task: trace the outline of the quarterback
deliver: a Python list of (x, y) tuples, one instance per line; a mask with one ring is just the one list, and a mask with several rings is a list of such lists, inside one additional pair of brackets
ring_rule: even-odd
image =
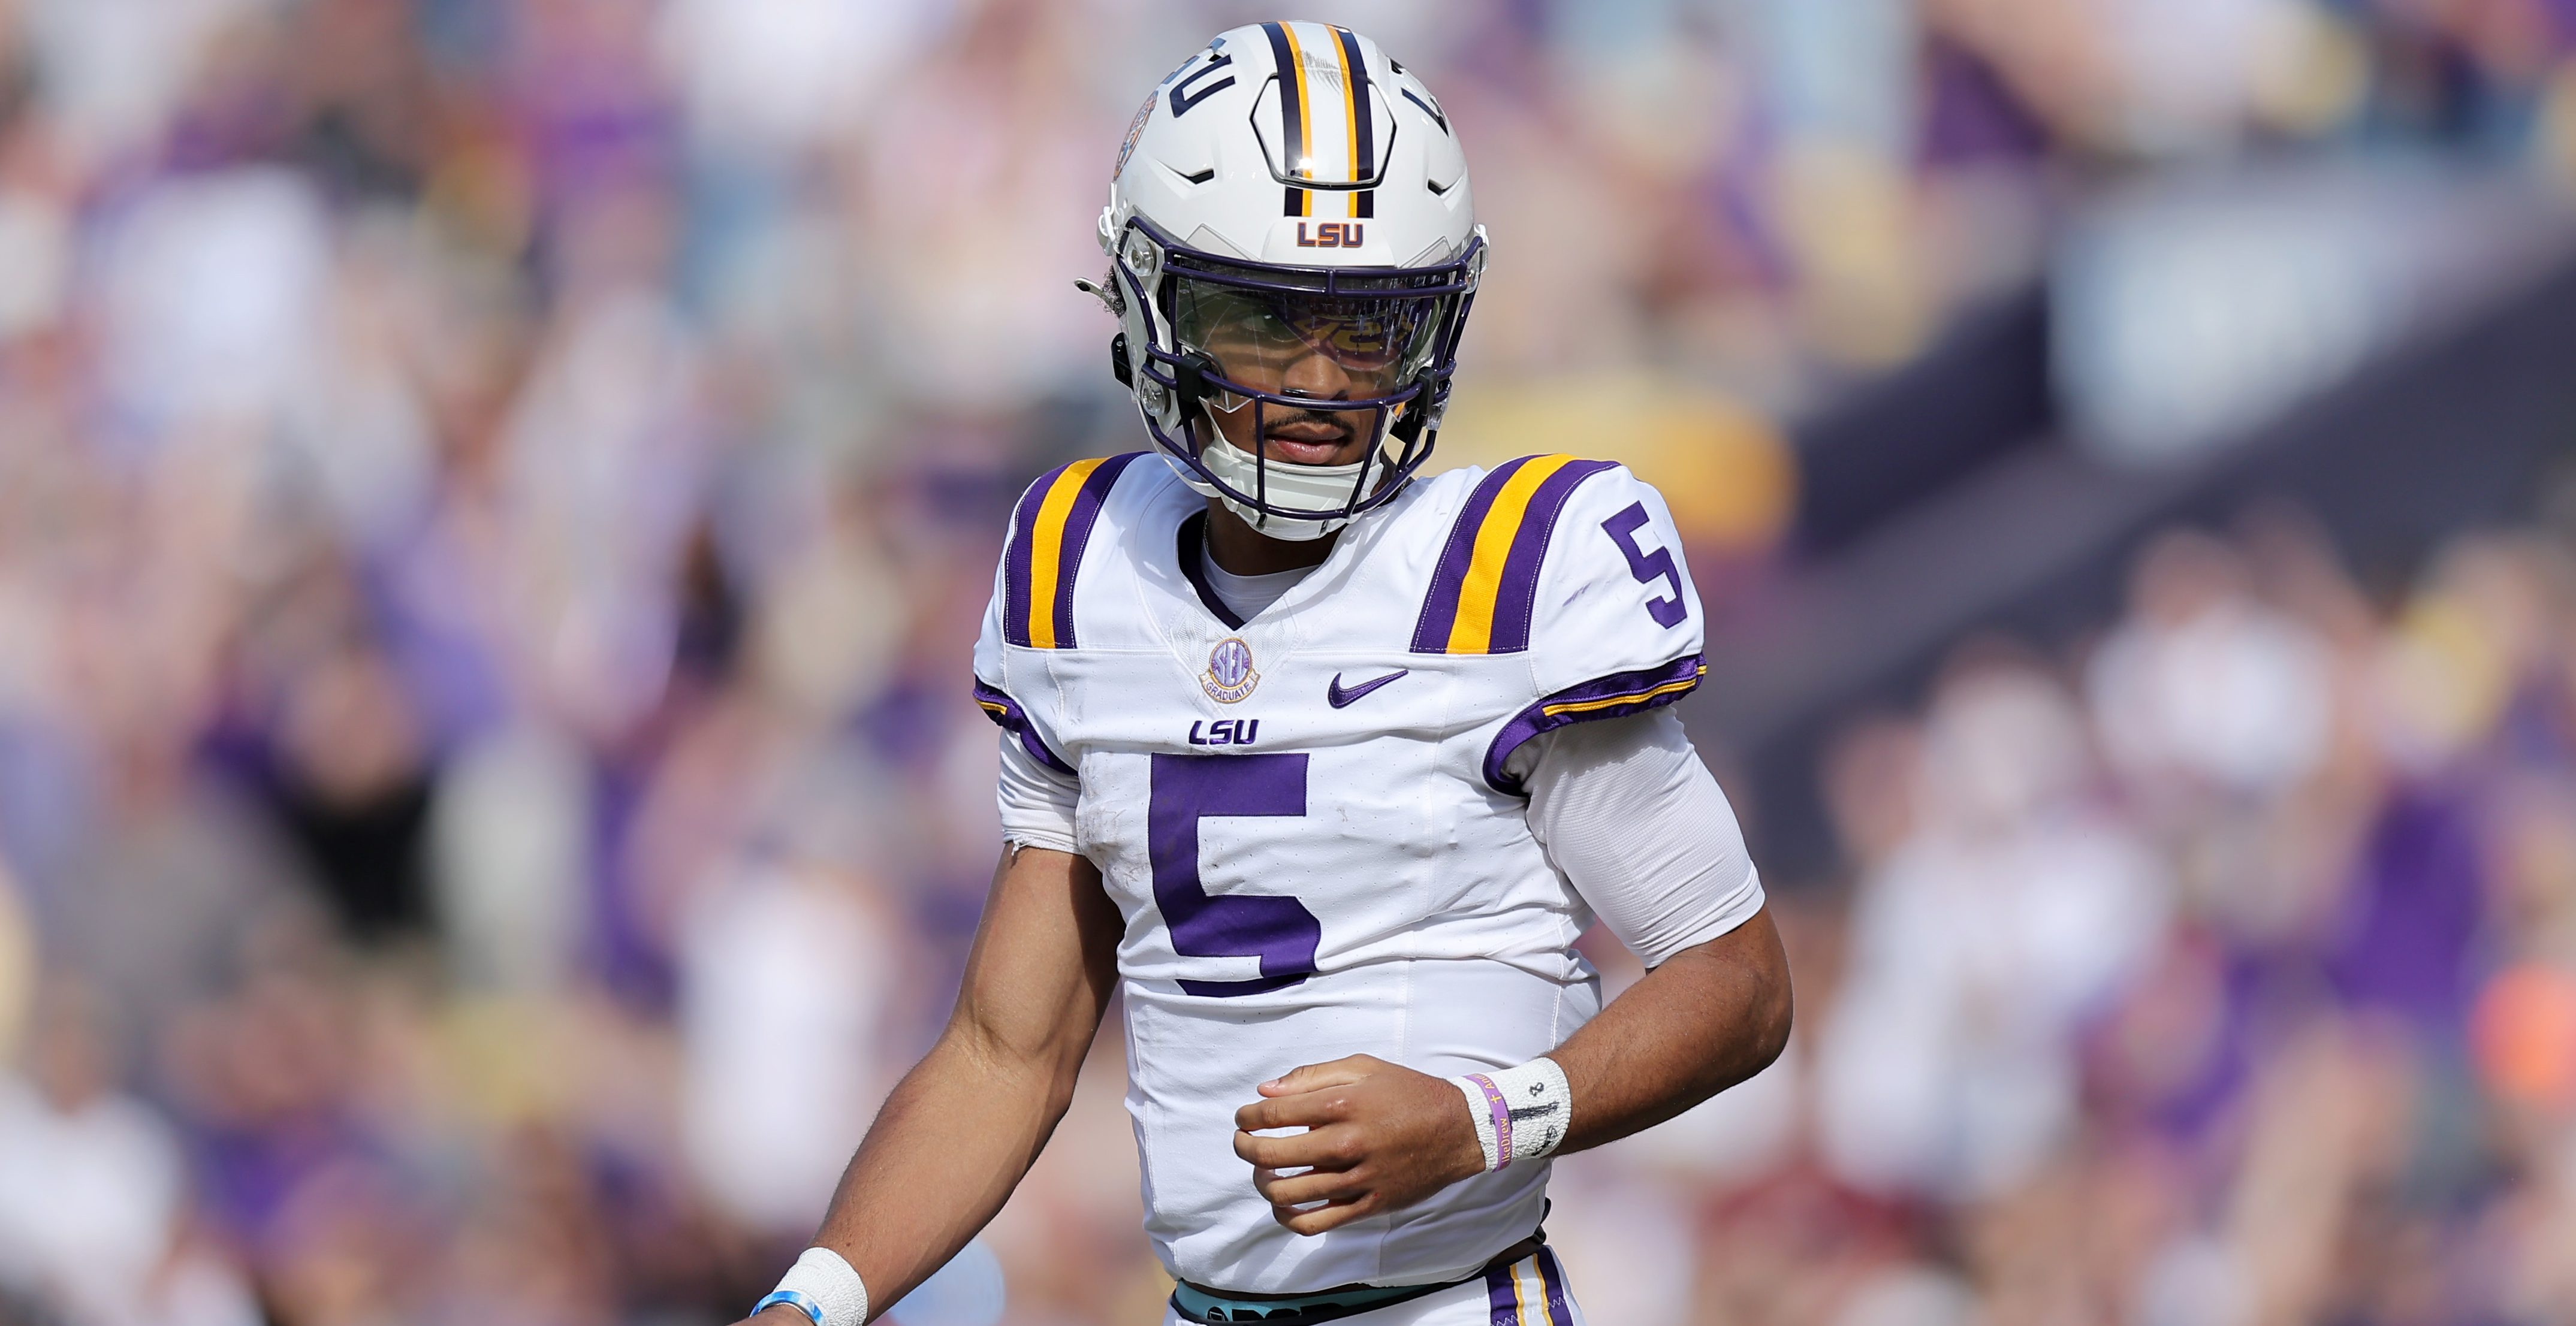
[[(1136, 400), (1149, 450), (1073, 463), (1037, 479), (1017, 505), (975, 658), (974, 698), (1001, 728), (1004, 849), (952, 1021), (889, 1098), (843, 1178), (815, 1243), (753, 1312), (759, 1326), (855, 1326), (926, 1279), (995, 1215), (1056, 1127), (1113, 992), (1121, 992), (1148, 1237), (1177, 1283), (1165, 1321), (1394, 1326), (1579, 1326), (1583, 1314), (1541, 1230), (1550, 1155), (1600, 1145), (1671, 1117), (1771, 1063), (1791, 1022), (1787, 968), (1732, 811), (1667, 707), (1702, 679), (1702, 613), (1663, 498), (1616, 463), (1555, 453), (1423, 478), (1486, 253), (1455, 128), (1415, 73), (1347, 28), (1275, 21), (1224, 32), (1154, 88), (1130, 129), (1098, 229), (1110, 271), (1092, 290), (1118, 318), (1111, 367)], [(1608, 1006), (1574, 941), (1597, 916), (1649, 968)]]

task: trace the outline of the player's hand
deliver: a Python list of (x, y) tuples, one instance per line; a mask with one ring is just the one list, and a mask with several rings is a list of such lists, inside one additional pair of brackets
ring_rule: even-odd
[[(1299, 1235), (1316, 1235), (1348, 1222), (1403, 1208), (1483, 1169), (1483, 1153), (1460, 1091), (1447, 1081), (1363, 1054), (1323, 1064), (1303, 1066), (1258, 1087), (1264, 1098), (1237, 1111), (1234, 1151), (1254, 1166), (1254, 1183), (1282, 1225)], [(1310, 1131), (1292, 1136), (1256, 1137), (1255, 1131), (1300, 1126)], [(1277, 1171), (1304, 1167), (1306, 1172), (1283, 1176)]]

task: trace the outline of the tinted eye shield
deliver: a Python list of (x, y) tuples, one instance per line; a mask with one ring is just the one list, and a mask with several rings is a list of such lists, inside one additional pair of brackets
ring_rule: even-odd
[(1199, 284), (1184, 276), (1173, 281), (1171, 295), (1177, 344), (1206, 351), (1241, 374), (1246, 363), (1278, 367), (1308, 355), (1320, 355), (1355, 376), (1379, 379), (1374, 385), (1387, 386), (1386, 378), (1409, 373), (1429, 351), (1442, 309), (1440, 296), (1356, 300), (1310, 295), (1267, 295)]
[[(1129, 223), (1161, 249), (1161, 295), (1155, 310), (1167, 328), (1175, 325), (1174, 293), (1186, 282), (1240, 294), (1248, 305), (1268, 309), (1294, 341), (1355, 372), (1382, 372), (1416, 352), (1424, 359), (1401, 387), (1365, 399), (1325, 400), (1274, 393), (1226, 378), (1210, 354), (1188, 347), (1145, 346), (1145, 376), (1188, 400), (1204, 399), (1208, 389), (1298, 410), (1398, 410), (1424, 393), (1427, 377), (1445, 377), (1452, 368), (1458, 305), (1473, 294), (1483, 263), (1483, 240), (1476, 237), (1457, 260), (1406, 269), (1273, 266), (1254, 267), (1182, 245), (1139, 217)], [(1147, 292), (1133, 288), (1130, 296), (1144, 303)]]

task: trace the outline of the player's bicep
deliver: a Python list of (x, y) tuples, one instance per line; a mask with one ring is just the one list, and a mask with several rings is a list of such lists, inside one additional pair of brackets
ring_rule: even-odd
[(1530, 826), (1549, 858), (1614, 934), (1649, 966), (1731, 931), (1760, 911), (1764, 894), (1731, 806), (1670, 709), (1562, 728), (1542, 741), (1528, 777)]
[(1081, 855), (1035, 847), (1012, 847), (1002, 856), (974, 942), (951, 1029), (999, 1067), (1069, 1073), (1078, 1067), (1091, 1042), (1116, 980), (1115, 955), (1123, 924), (1094, 864)]

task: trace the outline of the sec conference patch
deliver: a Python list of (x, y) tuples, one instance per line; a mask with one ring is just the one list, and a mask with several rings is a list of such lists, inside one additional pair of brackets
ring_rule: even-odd
[(1229, 637), (1219, 642), (1211, 652), (1208, 667), (1201, 678), (1203, 687), (1212, 698), (1223, 704), (1236, 704), (1251, 695), (1260, 680), (1249, 645), (1239, 638)]

